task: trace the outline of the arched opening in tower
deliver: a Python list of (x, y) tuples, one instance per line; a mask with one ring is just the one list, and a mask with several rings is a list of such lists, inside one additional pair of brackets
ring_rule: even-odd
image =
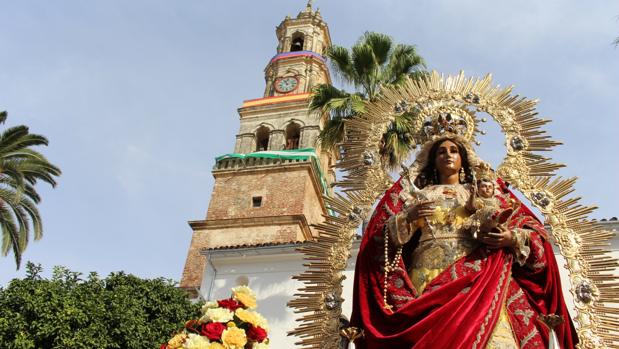
[(268, 150), (269, 140), (269, 136), (270, 132), (268, 128), (264, 126), (261, 126), (256, 132), (256, 151), (264, 151)]
[(294, 33), (292, 37), (292, 41), (290, 51), (293, 52), (298, 51), (302, 51), (304, 46), (304, 35), (301, 33)]
[(288, 150), (294, 149), (298, 149), (299, 147), (300, 135), (300, 126), (296, 123), (292, 123), (287, 126), (285, 131), (286, 141), (285, 149)]

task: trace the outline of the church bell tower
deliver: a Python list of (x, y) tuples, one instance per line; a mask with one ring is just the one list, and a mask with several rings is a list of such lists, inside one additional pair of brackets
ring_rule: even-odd
[(212, 172), (215, 182), (205, 219), (189, 222), (193, 232), (180, 286), (190, 292), (201, 288), (209, 250), (244, 248), (298, 243), (313, 239), (317, 234), (311, 226), (323, 221), (322, 217), (327, 211), (322, 196), (330, 192), (330, 184), (336, 179), (331, 166), (335, 160), (332, 152), (317, 148), (317, 137), (326, 120), (324, 115), (309, 111), (308, 104), (312, 89), (318, 84), (331, 83), (324, 53), (331, 43), (329, 31), (318, 10), (312, 10), (311, 2), (294, 18), (286, 17), (276, 29), (278, 44), (276, 53), (268, 62), (265, 69), (265, 87), (263, 97), (244, 101), (238, 110), (240, 125), (233, 152), (217, 157)]

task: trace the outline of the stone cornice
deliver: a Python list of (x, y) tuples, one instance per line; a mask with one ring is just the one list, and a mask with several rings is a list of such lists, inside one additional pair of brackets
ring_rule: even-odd
[(254, 117), (260, 118), (265, 116), (265, 114), (270, 113), (275, 114), (287, 111), (294, 112), (307, 112), (309, 107), (309, 103), (307, 99), (305, 100), (285, 102), (281, 102), (256, 106), (244, 107), (239, 108), (238, 112), (241, 119), (246, 119)]
[(210, 219), (195, 221), (190, 221), (189, 224), (193, 231), (230, 228), (264, 226), (283, 225), (298, 224), (303, 233), (304, 238), (307, 240), (312, 240), (313, 238), (310, 228), (305, 215), (279, 215), (277, 216), (254, 217), (223, 219)]

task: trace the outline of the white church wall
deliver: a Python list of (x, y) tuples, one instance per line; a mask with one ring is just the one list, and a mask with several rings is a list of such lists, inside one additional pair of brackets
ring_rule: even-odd
[(270, 327), (269, 335), (272, 348), (295, 348), (294, 343), (299, 338), (287, 336), (287, 332), (295, 328), (297, 315), (286, 305), (292, 298), (297, 289), (303, 285), (291, 277), (299, 274), (305, 269), (302, 265), (302, 255), (294, 250), (292, 246), (275, 248), (271, 247), (240, 249), (232, 251), (210, 251), (210, 260), (213, 267), (210, 278), (206, 275), (200, 292), (203, 298), (211, 300), (230, 298), (231, 288), (247, 282), (248, 286), (256, 293), (258, 305), (257, 311), (268, 320)]

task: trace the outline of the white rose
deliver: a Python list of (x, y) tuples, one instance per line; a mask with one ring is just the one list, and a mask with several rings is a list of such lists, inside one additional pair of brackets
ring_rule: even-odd
[(189, 334), (188, 338), (187, 339), (183, 345), (183, 348), (188, 349), (208, 349), (210, 346), (210, 341), (205, 337), (195, 334)]
[(202, 312), (207, 312), (205, 311), (211, 308), (215, 308), (219, 307), (218, 303), (215, 301), (208, 301), (201, 307)]
[(211, 322), (219, 322), (226, 323), (233, 320), (234, 313), (227, 309), (223, 308), (211, 308), (207, 309), (202, 319), (208, 320), (203, 322), (213, 321)]

